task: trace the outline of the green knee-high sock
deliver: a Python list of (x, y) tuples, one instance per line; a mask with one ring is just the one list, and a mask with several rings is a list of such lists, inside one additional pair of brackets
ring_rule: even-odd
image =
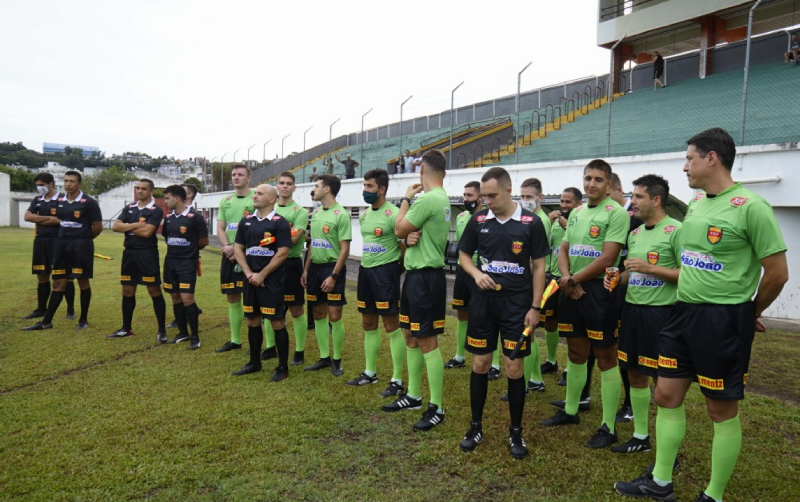
[(377, 329), (365, 331), (364, 345), (366, 364), (366, 373), (370, 376), (374, 376), (377, 371), (377, 363), (378, 355), (381, 343), (381, 337), (380, 330)]
[(467, 332), (468, 325), (468, 321), (464, 320), (464, 321), (459, 320), (457, 324), (456, 337), (457, 335), (456, 350), (456, 359), (460, 361), (464, 359), (465, 353), (465, 347)]
[(410, 348), (406, 347), (408, 371), (408, 396), (419, 399), (421, 396), (420, 389), (422, 373), (422, 368), (424, 364), (424, 358), (420, 348)]
[(558, 330), (554, 331), (545, 331), (545, 338), (547, 349), (547, 361), (554, 363), (556, 362), (557, 349), (559, 340), (559, 334)]
[(630, 391), (634, 425), (634, 435), (639, 439), (645, 439), (648, 435), (648, 413), (651, 396), (648, 388), (637, 388), (631, 387)]
[(244, 314), (241, 301), (234, 303), (228, 303), (229, 319), (231, 334), (231, 342), (238, 344), (241, 344), (241, 330)]
[(587, 363), (579, 364), (568, 362), (566, 398), (565, 410), (568, 414), (573, 415), (577, 413), (581, 394), (587, 378)]
[(265, 319), (262, 321), (265, 337), (265, 348), (268, 349), (275, 347), (276, 344), (275, 339), (275, 332), (269, 319)]
[(656, 461), (653, 473), (653, 477), (664, 482), (671, 482), (673, 469), (678, 450), (685, 434), (686, 424), (686, 419), (684, 406), (682, 404), (680, 407), (672, 409), (659, 407), (656, 419)]
[(296, 351), (303, 352), (305, 348), (305, 344), (306, 340), (308, 324), (307, 323), (307, 318), (306, 314), (302, 314), (302, 315), (294, 318), (293, 325), (293, 330), (295, 335), (296, 345)]
[(709, 496), (717, 500), (722, 500), (724, 490), (732, 474), (741, 449), (742, 437), (740, 418), (738, 414), (734, 418), (721, 422), (714, 422), (714, 437), (712, 445), (712, 465), (710, 482), (704, 492)]
[(615, 417), (619, 403), (621, 390), (621, 379), (619, 369), (615, 367), (605, 371), (601, 371), (601, 396), (603, 408), (602, 413), (603, 418), (602, 421), (608, 428), (610, 432), (614, 433)]
[(500, 349), (498, 345), (498, 348), (493, 352), (492, 365), (494, 367), (499, 368), (500, 366)]
[(426, 364), (430, 391), (430, 403), (437, 404), (439, 413), (442, 409), (442, 392), (443, 388), (444, 360), (438, 347), (436, 349), (423, 355)]
[(390, 349), (393, 365), (392, 381), (402, 382), (402, 371), (406, 354), (405, 340), (401, 329), (398, 329), (388, 334), (390, 342)]
[(341, 356), (342, 348), (345, 334), (344, 323), (343, 319), (339, 319), (338, 321), (331, 323), (332, 327), (333, 353), (333, 359), (340, 360)]
[(327, 316), (322, 319), (314, 319), (315, 329), (315, 333), (319, 348), (320, 358), (324, 359), (330, 357), (329, 343), (328, 320)]
[(525, 358), (524, 365), (525, 383), (532, 380), (536, 383), (542, 383), (540, 352), (540, 348), (538, 340), (531, 335), (529, 342), (531, 345), (531, 354)]

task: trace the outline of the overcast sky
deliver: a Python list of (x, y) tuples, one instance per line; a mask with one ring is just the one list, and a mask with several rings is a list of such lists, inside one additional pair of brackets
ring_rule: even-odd
[(329, 125), (339, 117), (333, 136), (360, 130), (361, 114), (374, 107), (366, 119), (365, 129), (399, 120), (400, 102), (413, 95), (403, 110), (406, 119), (450, 109), (450, 91), (463, 80), (455, 99), (456, 107), (516, 92), (517, 73), (531, 60), (533, 65), (522, 75), (522, 91), (608, 71), (609, 52), (596, 46), (597, 0), (495, 2), (416, 1), (270, 1), (142, 0), (135, 2), (77, 0), (73, 1), (1, 0), (3, 69), (0, 73), (0, 141), (21, 141), (29, 148), (41, 151), (43, 142), (97, 146), (108, 154), (139, 151), (155, 155), (215, 157), (242, 148), (236, 158), (243, 159), (252, 143), (251, 158), (261, 159), (262, 144), (272, 138), (265, 151), (269, 159), (280, 153), (281, 138), (287, 134), (285, 153), (302, 150), (304, 129), (314, 126), (307, 136), (307, 148), (328, 140)]

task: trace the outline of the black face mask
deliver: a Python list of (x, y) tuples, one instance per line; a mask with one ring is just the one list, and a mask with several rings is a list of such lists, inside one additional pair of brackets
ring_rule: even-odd
[(570, 214), (572, 210), (571, 209), (567, 211), (561, 211), (561, 215), (563, 218), (568, 219)]
[(474, 200), (476, 201), (467, 202), (469, 201), (464, 201), (464, 205), (466, 210), (470, 212), (473, 212), (478, 206), (478, 200)]

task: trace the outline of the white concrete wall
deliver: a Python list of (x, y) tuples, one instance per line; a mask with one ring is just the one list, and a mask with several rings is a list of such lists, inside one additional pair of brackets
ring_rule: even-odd
[(5, 173), (0, 173), (0, 226), (9, 226), (11, 223), (11, 215), (14, 208), (13, 201), (10, 195), (10, 175)]

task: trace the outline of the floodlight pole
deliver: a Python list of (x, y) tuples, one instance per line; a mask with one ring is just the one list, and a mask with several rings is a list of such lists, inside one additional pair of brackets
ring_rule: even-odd
[[(403, 128), (402, 130), (403, 124), (403, 108), (404, 104), (408, 102), (411, 98), (412, 100), (413, 95), (412, 95), (400, 104), (400, 153), (402, 156), (403, 150)], [(403, 168), (403, 172), (405, 172), (404, 167)]]
[[(518, 74), (518, 86), (516, 100), (516, 126), (519, 130), (520, 99), (521, 83), (521, 76), (524, 71), (533, 63), (529, 62)], [(515, 147), (515, 164), (518, 164), (519, 156), (519, 140), (518, 135), (515, 134), (515, 138), (516, 142)]]
[(224, 189), (224, 158), (228, 153), (227, 151), (221, 158), (221, 181), (220, 190), (218, 191), (223, 191)]
[(262, 148), (262, 165), (265, 164), (266, 159), (265, 154), (265, 148), (268, 143), (272, 141), (271, 140), (270, 138), (267, 142), (263, 143)]
[(744, 72), (744, 77), (742, 99), (742, 106), (740, 130), (740, 146), (744, 145), (745, 133), (746, 114), (749, 73), (749, 66), (751, 46), (752, 27), (754, 10), (758, 7), (762, 0), (757, 0), (749, 12), (748, 23), (746, 48)]
[(304, 131), (303, 140), (303, 151), (301, 155), (301, 167), (305, 162), (304, 158), (305, 160), (306, 140), (306, 133), (312, 129), (313, 125)]
[(248, 169), (250, 166), (249, 167), (250, 160), (250, 150), (257, 144), (252, 144), (247, 150), (247, 157)]
[(363, 174), (363, 155), (364, 133), (364, 120), (367, 114), (368, 115), (373, 109), (374, 108), (370, 108), (367, 112), (362, 115), (361, 128), (361, 147), (360, 158), (359, 162), (361, 169), (360, 169)]
[(329, 129), (329, 154), (328, 158), (330, 159), (331, 158), (332, 150), (332, 128), (340, 119), (341, 118), (337, 118), (334, 122), (330, 124)]
[(290, 133), (288, 134), (282, 138), (281, 153), (281, 159), (282, 161), (285, 157), (284, 156), (284, 140), (290, 136), (292, 134)]
[(447, 167), (452, 169), (452, 157), (453, 141), (454, 119), (454, 94), (459, 87), (465, 82), (463, 81), (451, 91), (451, 111), (450, 120), (451, 122), (448, 159)]
[(608, 116), (606, 157), (610, 156), (611, 140), (611, 109), (614, 83), (616, 79), (614, 73), (614, 52), (616, 48), (628, 34), (624, 34), (611, 48), (610, 69), (609, 75), (608, 96)]

